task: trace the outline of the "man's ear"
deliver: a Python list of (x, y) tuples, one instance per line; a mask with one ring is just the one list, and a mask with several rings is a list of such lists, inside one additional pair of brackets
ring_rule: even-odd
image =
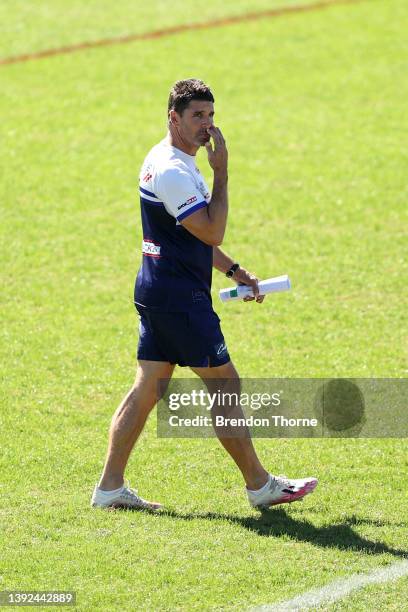
[(179, 116), (177, 112), (173, 109), (172, 108), (169, 112), (169, 123), (171, 124), (178, 125), (179, 121)]

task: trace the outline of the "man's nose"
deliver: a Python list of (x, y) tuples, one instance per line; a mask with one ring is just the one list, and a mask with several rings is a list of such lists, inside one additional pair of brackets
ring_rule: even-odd
[(204, 129), (209, 129), (207, 128), (212, 127), (213, 123), (213, 118), (211, 117), (206, 117), (208, 118), (203, 118), (202, 125)]

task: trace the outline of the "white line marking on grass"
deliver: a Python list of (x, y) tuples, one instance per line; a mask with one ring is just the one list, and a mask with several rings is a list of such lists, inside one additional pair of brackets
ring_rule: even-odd
[(362, 588), (368, 585), (382, 583), (395, 580), (408, 575), (408, 560), (404, 560), (395, 563), (381, 569), (377, 569), (367, 574), (355, 574), (347, 578), (337, 580), (319, 589), (314, 589), (306, 592), (290, 600), (284, 601), (277, 604), (263, 605), (253, 608), (253, 612), (285, 612), (291, 610), (305, 610), (319, 606), (323, 604), (332, 603), (349, 595), (354, 591)]

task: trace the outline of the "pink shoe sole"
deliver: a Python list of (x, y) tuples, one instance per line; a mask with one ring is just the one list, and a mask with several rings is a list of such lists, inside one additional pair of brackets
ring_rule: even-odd
[(271, 502), (270, 504), (257, 506), (262, 509), (267, 509), (268, 507), (287, 503), (291, 503), (296, 501), (300, 501), (302, 499), (308, 494), (312, 493), (318, 484), (318, 480), (312, 480), (307, 482), (305, 486), (300, 489), (295, 493), (291, 495), (287, 495), (282, 497), (278, 500)]

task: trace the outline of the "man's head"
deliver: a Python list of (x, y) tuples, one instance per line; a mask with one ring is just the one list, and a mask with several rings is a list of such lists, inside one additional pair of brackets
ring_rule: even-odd
[(213, 125), (214, 107), (214, 97), (209, 87), (203, 81), (196, 79), (189, 79), (176, 82), (171, 89), (168, 102), (168, 114), (169, 128), (172, 135), (190, 151), (204, 145), (210, 138), (207, 129)]

